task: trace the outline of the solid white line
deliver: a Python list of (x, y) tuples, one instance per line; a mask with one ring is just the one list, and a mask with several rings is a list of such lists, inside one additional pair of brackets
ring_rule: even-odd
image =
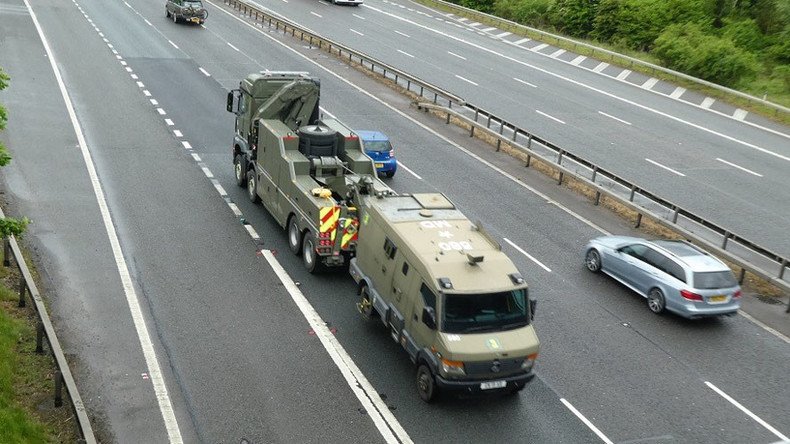
[(398, 166), (402, 168), (411, 174), (416, 178), (419, 180), (422, 180), (422, 177), (417, 174), (413, 171), (407, 167), (401, 162), (400, 161), (396, 161)]
[(404, 429), (399, 424), (390, 410), (381, 399), (377, 392), (354, 362), (352, 358), (345, 350), (324, 321), (274, 256), (270, 250), (260, 250), (263, 256), (278, 277), (333, 361), (364, 408), (368, 416), (372, 420), (387, 443), (413, 443)]
[(686, 91), (686, 89), (682, 87), (678, 86), (670, 95), (670, 98), (677, 99), (681, 97)]
[(647, 89), (651, 89), (658, 83), (659, 79), (655, 78), (651, 78), (647, 80), (641, 85), (642, 88)]
[(516, 78), (512, 78), (516, 81), (529, 86), (532, 87), (537, 88), (537, 85), (535, 85), (531, 83), (521, 79)]
[(531, 48), (532, 51), (537, 52), (549, 46), (548, 44), (543, 43)]
[(563, 124), (567, 123), (557, 118), (543, 112), (539, 110), (536, 110), (536, 114), (537, 113), (553, 120)]
[(252, 238), (253, 240), (257, 240), (261, 238), (260, 237), (253, 227), (249, 224), (245, 224), (244, 227)]
[(706, 97), (700, 105), (700, 107), (705, 109), (709, 109), (715, 101), (715, 99), (710, 97)]
[(151, 22), (146, 19), (144, 19), (145, 23), (149, 25), (149, 26), (153, 26)]
[(478, 84), (470, 80), (465, 78), (458, 75), (455, 75), (455, 77), (459, 79), (467, 82), (473, 85), (478, 86)]
[(769, 424), (753, 413), (737, 401), (708, 381), (703, 381), (707, 386), (717, 393), (754, 420), (772, 433), (780, 439), (786, 441), (790, 441), (790, 439)]
[(752, 322), (757, 325), (786, 343), (790, 344), (790, 338), (784, 335), (778, 331), (761, 322), (742, 310), (739, 310), (739, 314), (746, 318), (748, 320)]
[(170, 119), (165, 119), (165, 123), (169, 126), (173, 126), (174, 124), (172, 120)]
[(199, 71), (205, 75), (205, 76), (209, 77), (211, 76), (204, 68), (200, 67), (199, 66)]
[(240, 50), (236, 47), (230, 43), (228, 42), (226, 42), (228, 46), (229, 46), (236, 51), (240, 52)]
[(179, 138), (183, 137), (183, 135), (181, 131), (179, 130), (174, 130), (173, 132), (176, 137)]
[(350, 28), (350, 31), (357, 34), (361, 36), (364, 36), (364, 34), (360, 32)]
[(410, 54), (399, 49), (396, 51), (398, 52), (409, 57), (414, 58), (414, 56)]
[(647, 158), (645, 158), (646, 161), (666, 170), (680, 176), (685, 177), (685, 174), (679, 172), (673, 169)]
[(631, 123), (616, 117), (603, 112), (604, 111), (598, 111), (598, 113), (605, 116), (620, 122), (625, 124), (627, 125), (631, 125)]
[(593, 424), (572, 405), (564, 398), (561, 398), (560, 401), (575, 415), (589, 428), (606, 444), (613, 444), (613, 442), (607, 437)]
[(353, 14), (351, 15), (357, 18), (362, 20), (366, 20), (365, 18), (356, 14)]
[(519, 40), (513, 42), (514, 45), (520, 45), (523, 43), (527, 42), (531, 40), (530, 38), (523, 38)]
[(600, 73), (601, 72), (609, 66), (609, 64), (605, 62), (601, 62), (591, 71), (598, 73)]
[(169, 442), (175, 444), (179, 444), (183, 441), (152, 341), (144, 319), (140, 302), (132, 281), (130, 273), (99, 177), (76, 113), (54, 56), (35, 13), (27, 0), (23, 0), (39, 35), (49, 60), (75, 133), (87, 170), (113, 254), (117, 270), (123, 287), (130, 313), (141, 347), (148, 372), (168, 436)]
[(717, 161), (721, 162), (738, 169), (758, 177), (763, 177), (763, 175), (733, 163), (720, 158), (716, 158)]
[(192, 149), (192, 148), (191, 144), (187, 141), (182, 141), (182, 145), (184, 149)]
[(509, 244), (518, 251), (531, 260), (546, 271), (551, 272), (552, 270), (540, 261), (528, 253), (516, 244), (508, 239), (503, 237), (503, 240)]
[(404, 33), (397, 30), (394, 30), (394, 32), (407, 38), (410, 38), (410, 36)]
[(180, 49), (179, 48), (175, 43), (170, 40), (167, 41), (176, 49)]
[(452, 52), (448, 51), (446, 52), (451, 55), (461, 59), (463, 60), (467, 60), (467, 58)]
[(317, 17), (322, 18), (324, 18), (321, 15), (312, 11), (310, 11), (311, 14)]
[(626, 79), (632, 72), (631, 70), (626, 70), (628, 69), (624, 70), (616, 77), (617, 79), (622, 81)]
[(572, 60), (570, 63), (571, 64), (577, 66), (587, 58), (588, 57), (580, 55)]

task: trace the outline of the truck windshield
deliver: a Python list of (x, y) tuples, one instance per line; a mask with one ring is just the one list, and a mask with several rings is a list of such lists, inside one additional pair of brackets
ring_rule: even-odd
[(504, 292), (477, 294), (446, 294), (444, 300), (442, 327), (442, 331), (449, 333), (467, 333), (506, 330), (522, 327), (528, 325), (530, 320), (527, 293), (524, 289)]

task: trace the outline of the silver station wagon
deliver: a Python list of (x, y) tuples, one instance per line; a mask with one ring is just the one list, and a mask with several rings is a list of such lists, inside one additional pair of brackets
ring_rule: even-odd
[(733, 273), (723, 262), (704, 251), (686, 242), (669, 240), (657, 240), (651, 241), (639, 238), (622, 236), (605, 236), (591, 240), (584, 248), (585, 267), (592, 272), (604, 272), (646, 298), (649, 310), (657, 314), (667, 310), (688, 318), (728, 315), (735, 315), (740, 306), (741, 289)]

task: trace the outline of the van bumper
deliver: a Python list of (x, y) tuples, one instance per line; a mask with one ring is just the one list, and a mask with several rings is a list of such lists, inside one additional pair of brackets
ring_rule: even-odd
[[(445, 379), (438, 375), (435, 375), (436, 385), (443, 391), (467, 393), (483, 393), (518, 390), (522, 388), (535, 377), (535, 373), (531, 371), (530, 372), (521, 374), (513, 375), (499, 379), (481, 380), (459, 380)], [(505, 381), (505, 387), (493, 389), (481, 389), (481, 382)]]

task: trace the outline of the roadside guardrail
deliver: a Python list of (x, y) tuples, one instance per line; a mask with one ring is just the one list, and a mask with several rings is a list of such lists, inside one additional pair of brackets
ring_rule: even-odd
[[(452, 115), (471, 124), (471, 136), (477, 127), (497, 139), (497, 151), (503, 142), (515, 147), (529, 156), (539, 158), (559, 171), (559, 183), (566, 174), (596, 189), (596, 205), (602, 194), (611, 197), (637, 213), (637, 227), (645, 215), (682, 236), (699, 243), (741, 267), (740, 282), (744, 279), (746, 271), (765, 279), (790, 294), (790, 273), (785, 273), (790, 265), (790, 258), (781, 255), (671, 202), (544, 139), (417, 77), (391, 66), (363, 53), (328, 39), (278, 16), (260, 9), (243, 0), (222, 0), (226, 4), (252, 20), (274, 28), (348, 61), (358, 64), (372, 73), (383, 77), (417, 98), (416, 101), (420, 107), (446, 113), (448, 124)], [(585, 170), (590, 174), (589, 178), (582, 174)], [(544, 153), (538, 153), (536, 149), (544, 149)], [(790, 313), (790, 302), (785, 312)]]
[(734, 96), (747, 101), (752, 104), (759, 104), (773, 109), (775, 116), (781, 113), (790, 113), (790, 109), (782, 105), (704, 80), (632, 57), (586, 43), (540, 30), (489, 14), (443, 0), (414, 0), (428, 6), (437, 6), (443, 9), (453, 11), (458, 15), (465, 16), (482, 23), (486, 23), (504, 30), (516, 33), (534, 35), (538, 36), (540, 41), (548, 43), (553, 42), (571, 49), (584, 48), (591, 51), (593, 57), (606, 56), (610, 62), (631, 68), (639, 66), (654, 74), (660, 72), (671, 78), (679, 79), (717, 90), (724, 95)]
[[(65, 385), (72, 409), (76, 417), (82, 440), (86, 444), (93, 444), (97, 442), (88, 416), (67, 361), (55, 332), (43, 301), (15, 238), (11, 236), (3, 239), (3, 266), (11, 266), (11, 258), (16, 265), (21, 275), (19, 286), (19, 307), (26, 307), (26, 294), (28, 294), (38, 316), (38, 321), (36, 341), (36, 353), (44, 354), (44, 340), (45, 338), (57, 367), (54, 377), (54, 407), (63, 407), (63, 386)], [(0, 217), (5, 217), (1, 208)]]

